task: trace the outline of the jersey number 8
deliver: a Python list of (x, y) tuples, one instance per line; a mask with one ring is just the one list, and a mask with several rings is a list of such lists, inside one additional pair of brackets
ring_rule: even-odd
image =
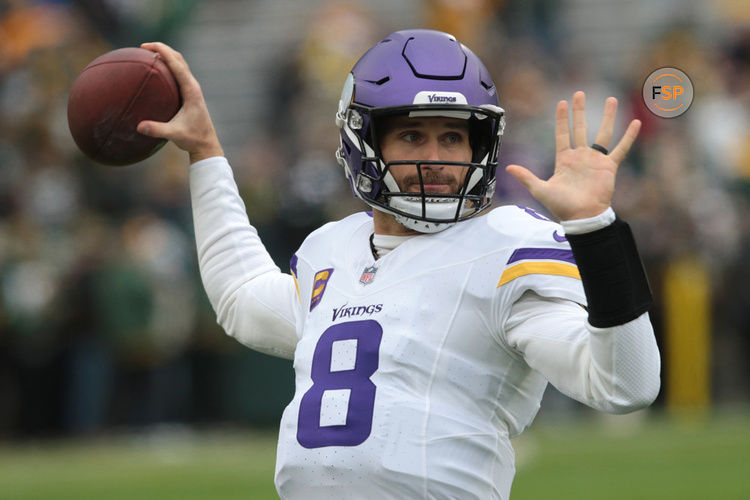
[[(311, 374), (313, 385), (302, 397), (299, 409), (297, 440), (304, 448), (316, 448), (328, 446), (356, 446), (362, 443), (369, 437), (372, 426), (376, 387), (370, 378), (378, 368), (380, 343), (382, 338), (382, 326), (374, 320), (363, 320), (333, 325), (324, 331), (317, 343), (312, 361)], [(341, 407), (348, 398), (346, 409)]]

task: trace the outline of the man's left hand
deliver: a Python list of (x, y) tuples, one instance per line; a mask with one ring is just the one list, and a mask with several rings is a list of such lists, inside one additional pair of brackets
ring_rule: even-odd
[[(568, 121), (568, 103), (564, 100), (557, 104), (555, 133), (556, 137), (556, 156), (554, 174), (547, 180), (541, 180), (529, 170), (519, 165), (507, 165), (506, 170), (525, 186), (535, 198), (561, 220), (573, 220), (593, 217), (603, 213), (610, 205), (614, 194), (616, 171), (639, 133), (641, 123), (638, 119), (631, 121), (624, 135), (613, 149), (607, 154), (591, 148), (587, 140), (587, 129), (585, 117), (585, 94), (579, 90), (573, 97), (573, 127), (572, 148), (570, 129)], [(611, 142), (618, 100), (610, 96), (605, 102), (603, 118), (594, 143), (608, 149)]]

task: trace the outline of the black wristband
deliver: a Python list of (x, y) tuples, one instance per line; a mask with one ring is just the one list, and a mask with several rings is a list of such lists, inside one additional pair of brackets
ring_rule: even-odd
[(652, 304), (653, 300), (648, 281), (629, 226), (617, 217), (612, 224), (604, 228), (589, 233), (574, 235), (566, 235), (572, 249), (581, 277), (588, 304), (589, 323), (593, 326), (603, 328), (623, 324), (636, 318), (648, 310)]

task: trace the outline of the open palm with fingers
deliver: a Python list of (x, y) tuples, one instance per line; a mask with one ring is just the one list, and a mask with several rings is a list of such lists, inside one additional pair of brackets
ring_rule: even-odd
[[(573, 119), (572, 138), (568, 119), (568, 102), (563, 100), (557, 104), (555, 133), (556, 141), (556, 154), (554, 174), (547, 180), (540, 179), (525, 167), (518, 165), (510, 165), (505, 169), (524, 185), (536, 199), (561, 220), (571, 220), (593, 217), (602, 213), (610, 206), (614, 192), (617, 170), (638, 134), (641, 124), (638, 120), (631, 121), (619, 142), (607, 154), (590, 146), (587, 140), (587, 127), (585, 117), (585, 94), (580, 91), (573, 95), (572, 114)], [(608, 97), (605, 102), (603, 118), (594, 142), (606, 151), (612, 139), (617, 103), (615, 97)]]

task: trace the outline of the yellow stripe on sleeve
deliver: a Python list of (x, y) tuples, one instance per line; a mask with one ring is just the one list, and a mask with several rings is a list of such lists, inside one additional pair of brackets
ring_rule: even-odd
[(570, 264), (554, 262), (521, 262), (505, 269), (501, 276), (497, 288), (517, 278), (531, 274), (543, 274), (571, 277), (581, 280), (577, 266)]

